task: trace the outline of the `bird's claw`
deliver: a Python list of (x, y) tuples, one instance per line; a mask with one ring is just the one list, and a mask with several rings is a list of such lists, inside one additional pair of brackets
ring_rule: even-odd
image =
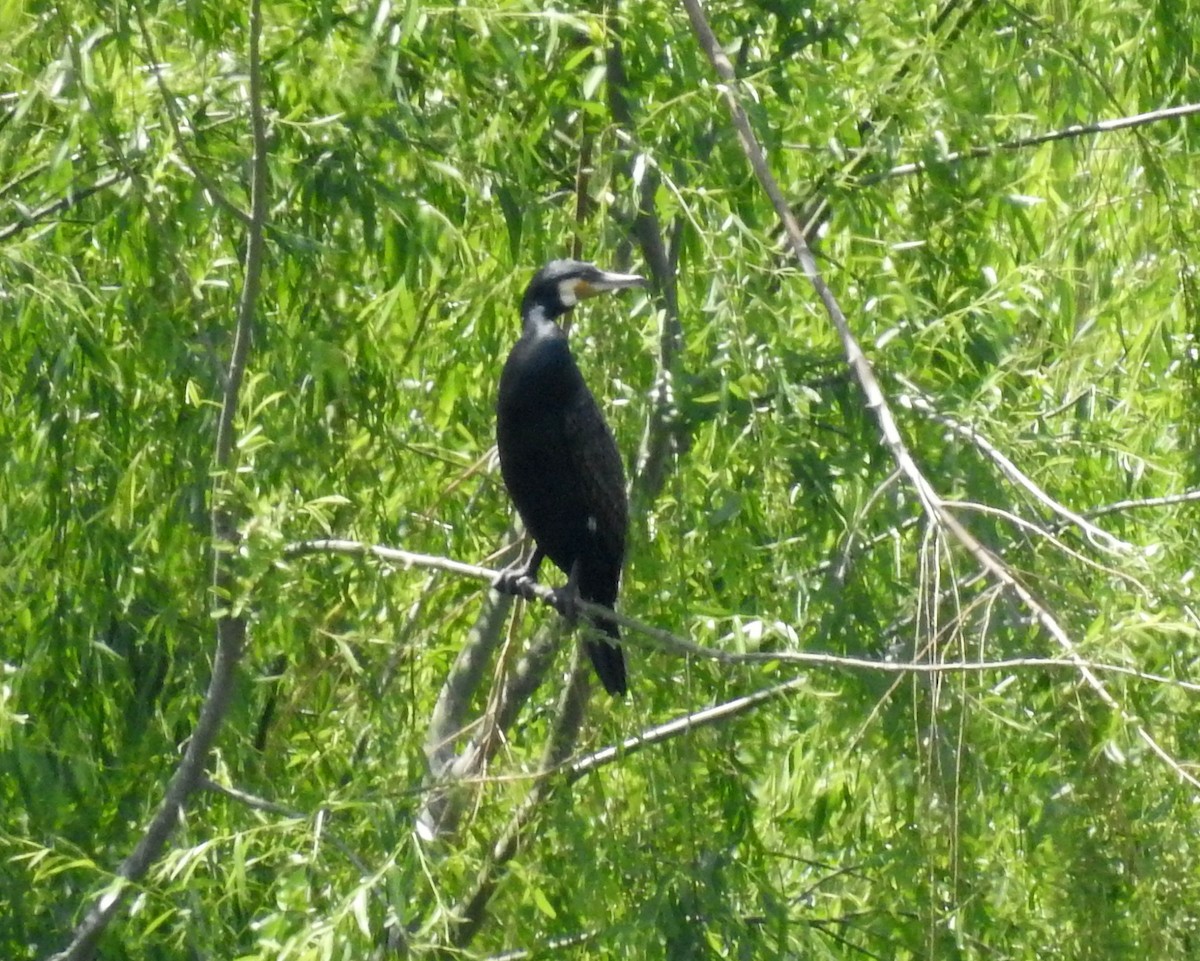
[(533, 586), (536, 582), (529, 574), (524, 565), (520, 565), (502, 570), (495, 579), (492, 585), (494, 589), (503, 594), (518, 596), (530, 601), (534, 597)]

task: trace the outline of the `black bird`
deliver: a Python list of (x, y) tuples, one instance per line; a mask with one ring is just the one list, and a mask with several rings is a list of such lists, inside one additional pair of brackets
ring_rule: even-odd
[[(500, 382), (497, 412), (497, 443), (503, 480), (537, 548), (527, 564), (508, 568), (497, 581), (497, 589), (521, 594), (522, 582), (535, 580), (542, 560), (548, 556), (568, 577), (566, 586), (557, 590), (561, 610), (572, 619), (576, 598), (614, 608), (623, 564), (628, 523), (628, 506), (622, 463), (616, 442), (569, 349), (567, 334), (557, 321), (581, 299), (604, 292), (645, 285), (641, 276), (603, 271), (591, 264), (570, 260), (554, 260), (537, 272), (524, 293), (521, 309), (523, 332), (506, 361)], [(586, 647), (599, 678), (610, 695), (622, 696), (628, 688), (617, 623), (599, 618), (596, 623), (613, 641), (591, 640)]]

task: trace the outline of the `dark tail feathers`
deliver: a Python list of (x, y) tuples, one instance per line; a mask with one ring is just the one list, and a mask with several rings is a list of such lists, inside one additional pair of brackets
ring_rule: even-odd
[(608, 693), (615, 697), (623, 697), (627, 692), (627, 679), (625, 662), (621, 648), (617, 644), (620, 635), (617, 625), (611, 621), (597, 619), (596, 625), (614, 640), (610, 642), (601, 640), (589, 640), (586, 645), (587, 650), (597, 675)]

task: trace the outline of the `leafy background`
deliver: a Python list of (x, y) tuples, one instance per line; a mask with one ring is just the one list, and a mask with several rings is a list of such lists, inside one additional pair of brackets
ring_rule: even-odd
[[(965, 672), (888, 674), (886, 664), (1064, 657), (1029, 606), (986, 574), (906, 486), (730, 127), (719, 87), (682, 9), (645, 2), (553, 10), (522, 3), (268, 3), (263, 10), (261, 105), (269, 127), (265, 258), (227, 471), (213, 457), (248, 247), (251, 170), (248, 8), (227, 3), (15, 2), (0, 5), (0, 704), (0, 954), (38, 959), (62, 948), (145, 830), (194, 729), (214, 659), (214, 624), (245, 617), (250, 636), (203, 787), (100, 941), (103, 958), (339, 958), (448, 952), (470, 957), (1185, 958), (1200, 952), (1197, 785), (1196, 487), (1198, 130), (1189, 116), (1022, 145), (1017, 139), (1200, 100), (1192, 4), (1093, 0), (1064, 4), (714, 4), (706, 12), (742, 79), (738, 90), (787, 197), (807, 216), (820, 263), (891, 399), (909, 450), (951, 509), (1062, 626), (1076, 656), (1095, 664), (1107, 698), (1074, 667), (1031, 665)], [(541, 605), (512, 611), (472, 578), (287, 545), (332, 536), (499, 567), (511, 513), (491, 454), (494, 388), (529, 273), (576, 245), (589, 260), (650, 273), (654, 288), (577, 311), (573, 343), (631, 467), (636, 514), (622, 610), (724, 652), (822, 652), (882, 665), (686, 658), (627, 630), (633, 696), (622, 704), (595, 693), (570, 726), (569, 642)], [(445, 685), (483, 635), (495, 642), (460, 709), (488, 756), (455, 780), (457, 824), (430, 842), (413, 826), (437, 791), (425, 753)], [(497, 726), (495, 700), (527, 650), (559, 652), (538, 686)], [(653, 743), (546, 775), (547, 756), (579, 758), (714, 706), (717, 717), (661, 733)], [(213, 490), (241, 535), (237, 551), (216, 553), (234, 588), (214, 594)], [(517, 817), (520, 843), (494, 853)]]

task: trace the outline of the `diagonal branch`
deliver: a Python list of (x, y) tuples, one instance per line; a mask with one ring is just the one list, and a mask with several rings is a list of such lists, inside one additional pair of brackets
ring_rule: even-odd
[[(323, 809), (314, 815), (305, 813), (232, 786), (221, 784), (207, 777), (203, 777), (198, 784), (199, 789), (211, 793), (220, 795), (254, 810), (276, 815), (289, 820), (301, 823), (318, 821), (327, 813), (327, 809)], [(326, 828), (318, 834), (325, 842), (340, 852), (362, 878), (370, 878), (376, 873), (349, 845)]]
[(213, 577), (214, 603), (218, 606), (216, 651), (209, 686), (198, 719), (183, 756), (166, 789), (164, 799), (134, 849), (117, 870), (117, 878), (76, 929), (68, 947), (54, 957), (55, 961), (84, 961), (94, 956), (96, 943), (115, 916), (132, 883), (142, 878), (160, 855), (183, 813), (190, 797), (201, 784), (208, 755), (221, 728), (232, 696), (234, 674), (243, 652), (247, 626), (245, 617), (230, 610), (235, 579), (231, 550), (236, 540), (236, 517), (228, 505), (235, 416), (249, 352), (252, 323), (259, 294), (265, 246), (264, 236), (267, 208), (267, 135), (262, 103), (262, 80), (259, 55), (262, 27), (261, 0), (249, 0), (249, 99), (253, 145), (251, 172), (252, 213), (244, 264), (244, 281), (239, 304), (233, 346), (215, 444), (212, 499)]
[(64, 196), (24, 215), (18, 220), (0, 229), (0, 242), (6, 241), (43, 221), (75, 206), (92, 196), (128, 179), (131, 174), (121, 169), (105, 175), (86, 187), (78, 188), (70, 187)]
[[(254, 210), (249, 215), (231, 201), (193, 156), (180, 125), (175, 99), (167, 85), (161, 69), (161, 63), (156, 56), (150, 32), (140, 3), (135, 2), (133, 6), (151, 69), (160, 92), (170, 127), (181, 155), (185, 164), (218, 206), (222, 207), (247, 227), (251, 226)], [(254, 200), (252, 196), (251, 201), (253, 208)], [(252, 114), (252, 126), (255, 121)]]
[(992, 145), (972, 147), (961, 151), (950, 152), (932, 162), (925, 161), (906, 163), (863, 177), (860, 181), (860, 186), (869, 186), (886, 180), (922, 172), (931, 166), (953, 164), (966, 159), (982, 159), (1007, 151), (1016, 151), (1057, 141), (1139, 127), (1168, 120), (1200, 114), (1200, 104), (1185, 104), (1130, 116), (1073, 125), (1057, 130), (1019, 138)]
[(806, 676), (800, 676), (759, 691), (704, 710), (693, 712), (656, 726), (626, 739), (618, 745), (612, 745), (574, 760), (567, 766), (567, 780), (572, 783), (620, 757), (635, 754), (646, 748), (689, 732), (712, 726), (730, 718), (747, 713), (766, 703), (806, 686), (810, 682)]
[(448, 946), (441, 954), (447, 957), (460, 957), (462, 948), (469, 944), (486, 919), (487, 907), (508, 864), (517, 852), (520, 840), (541, 809), (556, 783), (554, 775), (570, 754), (581, 726), (587, 698), (588, 682), (580, 646), (576, 645), (573, 651), (569, 682), (564, 688), (555, 711), (555, 720), (533, 786), (492, 847), (491, 853), (478, 873), (473, 887), (461, 900), (453, 912), (454, 919), (447, 938)]

